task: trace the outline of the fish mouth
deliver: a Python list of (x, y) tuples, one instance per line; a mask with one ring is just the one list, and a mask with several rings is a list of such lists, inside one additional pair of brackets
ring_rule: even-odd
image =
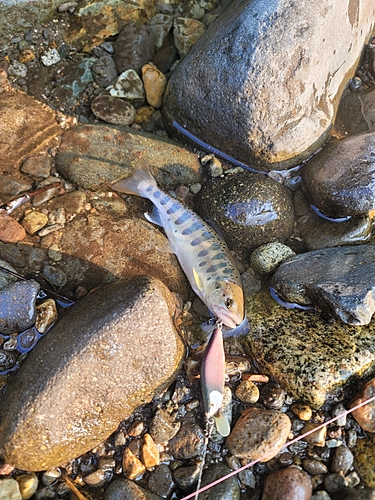
[(223, 324), (227, 327), (232, 329), (235, 328), (242, 323), (243, 319), (242, 317), (231, 315), (228, 311), (223, 308), (216, 308), (218, 309), (213, 308), (213, 312), (216, 317), (223, 322)]

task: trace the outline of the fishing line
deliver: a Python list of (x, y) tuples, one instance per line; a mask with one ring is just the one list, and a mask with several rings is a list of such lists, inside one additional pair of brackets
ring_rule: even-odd
[[(348, 410), (346, 410), (342, 413), (327, 421), (310, 430), (288, 442), (284, 445), (282, 449), (283, 449), (301, 440), (307, 436), (347, 415), (373, 401), (375, 401), (375, 396), (372, 397)], [(211, 488), (237, 474), (251, 467), (262, 460), (266, 461), (268, 457), (261, 457), (237, 469), (199, 489), (198, 489), (193, 493), (181, 498), (181, 500), (188, 500), (192, 498), (196, 498), (201, 493)]]

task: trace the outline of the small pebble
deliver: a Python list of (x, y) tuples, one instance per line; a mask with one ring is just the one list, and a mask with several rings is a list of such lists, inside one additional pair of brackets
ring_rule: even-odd
[(136, 111), (132, 104), (115, 97), (102, 94), (94, 99), (91, 104), (91, 109), (95, 116), (108, 123), (116, 125), (122, 125), (126, 126), (130, 125), (135, 121)]
[(67, 277), (65, 272), (61, 269), (51, 265), (47, 265), (43, 267), (42, 273), (45, 278), (51, 283), (57, 287), (62, 287), (66, 284), (67, 280)]
[(160, 457), (158, 448), (150, 435), (146, 433), (143, 437), (143, 440), (141, 449), (142, 461), (146, 468), (151, 468), (160, 464)]
[(46, 214), (36, 211), (31, 211), (25, 215), (22, 221), (22, 225), (28, 234), (32, 235), (44, 227), (48, 222), (48, 217)]
[(141, 420), (134, 420), (136, 421), (132, 422), (127, 432), (128, 436), (133, 437), (140, 437), (143, 432), (145, 428), (145, 425), (143, 421)]
[(335, 448), (339, 447), (343, 445), (343, 441), (342, 440), (334, 439), (329, 439), (331, 440), (326, 440), (325, 445), (326, 446), (329, 448)]
[[(332, 417), (336, 417), (339, 415), (343, 414), (346, 410), (346, 409), (344, 405), (340, 403), (334, 407), (332, 414)], [(336, 420), (336, 425), (341, 427), (345, 426), (347, 421), (347, 418), (346, 414)]]
[(353, 455), (349, 448), (345, 446), (341, 446), (336, 448), (333, 455), (331, 466), (331, 471), (334, 472), (345, 474), (349, 471), (353, 464)]
[(56, 468), (57, 469), (52, 469), (45, 471), (42, 475), (42, 482), (44, 486), (49, 486), (53, 484), (61, 477), (61, 473), (60, 469)]
[(13, 218), (9, 216), (0, 216), (0, 241), (7, 243), (16, 243), (23, 240), (26, 236), (26, 232), (23, 226), (20, 224)]
[(142, 462), (137, 458), (131, 450), (128, 447), (124, 449), (123, 455), (122, 462), (123, 473), (126, 478), (133, 480), (140, 476), (144, 473), (146, 469)]
[(327, 466), (321, 462), (317, 460), (311, 459), (305, 459), (302, 464), (305, 471), (311, 475), (313, 476), (317, 475), (326, 474), (328, 471)]
[(77, 2), (68, 2), (61, 4), (58, 8), (58, 12), (62, 13), (64, 12), (68, 12), (73, 13), (78, 4)]
[(166, 498), (170, 496), (175, 486), (170, 468), (164, 464), (156, 466), (155, 470), (150, 473), (148, 481), (148, 487), (150, 491), (157, 494), (163, 498)]
[(357, 432), (354, 430), (356, 429), (349, 429), (346, 434), (347, 439), (346, 440), (348, 448), (352, 448), (356, 445), (357, 439)]
[(112, 478), (112, 472), (107, 470), (108, 471), (104, 471), (100, 469), (98, 469), (83, 478), (84, 482), (88, 485), (95, 488), (101, 488), (105, 486)]
[(130, 101), (145, 101), (145, 93), (142, 81), (138, 75), (133, 69), (129, 69), (119, 75), (107, 89), (110, 93), (111, 96), (126, 99)]
[(278, 499), (287, 500), (310, 500), (312, 493), (312, 484), (309, 476), (298, 468), (293, 466), (288, 468), (273, 472), (267, 476), (264, 485), (262, 500), (274, 500)]
[(192, 465), (190, 466), (186, 466), (177, 468), (173, 473), (173, 477), (176, 484), (180, 488), (184, 491), (190, 490), (197, 480), (200, 472), (200, 467), (197, 465)]
[(175, 459), (187, 460), (192, 458), (199, 457), (202, 455), (205, 439), (202, 429), (195, 423), (183, 423), (176, 436), (169, 441), (169, 451), (171, 452)]
[(58, 319), (58, 315), (56, 303), (53, 299), (50, 298), (39, 304), (36, 307), (36, 315), (35, 326), (38, 331), (42, 334), (46, 333), (57, 320)]
[(27, 158), (24, 162), (21, 167), (21, 171), (29, 175), (37, 177), (48, 178), (50, 174), (51, 170), (52, 162), (52, 158), (44, 155), (38, 156), (32, 156)]
[(104, 471), (112, 471), (116, 465), (116, 460), (112, 457), (100, 457), (99, 461), (98, 462), (98, 469), (102, 469)]
[(16, 477), (19, 487), (20, 492), (23, 500), (27, 500), (31, 498), (37, 490), (38, 484), (38, 476), (34, 473), (28, 473), (26, 474), (22, 474)]
[(11, 283), (0, 290), (0, 332), (4, 334), (11, 334), (21, 332), (34, 325), (36, 314), (36, 299), (40, 289), (39, 283), (34, 280), (24, 280)]
[[(310, 444), (321, 447), (324, 447), (326, 442), (326, 436), (327, 430), (326, 426), (325, 426), (303, 438), (304, 441)], [(319, 425), (317, 424), (312, 423), (309, 423), (305, 424), (302, 430), (302, 434), (303, 434), (312, 430), (313, 429)]]
[(331, 500), (331, 498), (327, 492), (325, 491), (317, 491), (311, 498), (311, 500)]
[(15, 77), (25, 78), (27, 75), (27, 66), (21, 62), (17, 61), (13, 61), (10, 65), (9, 63), (8, 72), (9, 76), (17, 76)]
[(292, 249), (282, 243), (276, 242), (271, 242), (260, 246), (252, 252), (250, 262), (253, 269), (260, 274), (271, 274), (277, 269), (282, 262), (291, 257), (296, 255)]
[(311, 419), (312, 415), (312, 409), (307, 405), (299, 403), (293, 403), (290, 409), (299, 419), (303, 421), (307, 421)]
[[(240, 485), (237, 477), (233, 476), (226, 480), (212, 487), (204, 493), (205, 500), (240, 500)], [(223, 464), (215, 464), (205, 470), (202, 477), (202, 487), (203, 487), (231, 472), (230, 468)]]
[(268, 383), (261, 387), (261, 401), (267, 408), (272, 409), (280, 409), (283, 405), (285, 401), (285, 395), (286, 395), (285, 391), (273, 383)]
[(142, 78), (144, 86), (147, 101), (149, 105), (157, 109), (161, 107), (162, 103), (163, 95), (167, 82), (165, 75), (155, 66), (150, 63), (142, 66)]
[(57, 49), (53, 48), (50, 48), (43, 52), (41, 56), (41, 60), (44, 66), (51, 66), (57, 64), (61, 59), (60, 55)]
[(0, 479), (0, 498), (6, 500), (22, 500), (22, 497), (20, 491), (18, 482), (14, 479), (12, 478), (3, 478), (5, 479)]
[(150, 428), (150, 434), (155, 442), (158, 444), (165, 443), (171, 440), (177, 433), (181, 425), (180, 421), (177, 423), (168, 411), (162, 409), (158, 409), (155, 414), (152, 420)]
[(361, 480), (357, 472), (355, 471), (353, 471), (346, 475), (346, 481), (347, 485), (349, 488), (353, 488), (357, 486), (361, 481)]
[(91, 68), (95, 82), (99, 85), (99, 87), (105, 88), (109, 86), (117, 77), (117, 73), (113, 59), (113, 58), (108, 55), (104, 55), (95, 62)]
[(237, 398), (246, 403), (256, 403), (259, 399), (259, 390), (257, 386), (253, 382), (249, 380), (243, 380), (238, 386), (235, 392)]
[(333, 473), (331, 474), (327, 474), (324, 478), (324, 486), (328, 493), (338, 492), (339, 491), (346, 487), (346, 481), (345, 477), (341, 474), (337, 473)]

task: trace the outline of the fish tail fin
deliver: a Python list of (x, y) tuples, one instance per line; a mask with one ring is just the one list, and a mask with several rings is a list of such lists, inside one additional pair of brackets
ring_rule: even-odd
[(113, 184), (111, 188), (116, 191), (128, 194), (133, 194), (139, 196), (143, 196), (139, 189), (140, 184), (144, 181), (147, 181), (152, 184), (156, 185), (156, 181), (152, 175), (146, 162), (141, 158), (137, 163), (135, 169), (133, 173), (130, 177), (123, 179)]

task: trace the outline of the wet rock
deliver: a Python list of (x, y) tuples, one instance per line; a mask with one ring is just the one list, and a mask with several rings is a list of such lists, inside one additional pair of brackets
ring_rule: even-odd
[(275, 240), (282, 241), (290, 235), (293, 227), (293, 208), (291, 198), (288, 190), (276, 182), (264, 176), (250, 173), (246, 173), (226, 179), (217, 181), (199, 193), (197, 198), (196, 205), (197, 210), (201, 216), (218, 227), (227, 243), (231, 248), (244, 251)]
[(169, 441), (175, 436), (179, 429), (181, 425), (181, 423), (175, 420), (168, 411), (162, 409), (158, 409), (151, 423), (150, 430), (150, 434), (155, 442), (158, 444), (161, 444)]
[(226, 440), (226, 446), (232, 454), (240, 458), (269, 460), (275, 456), (281, 449), (284, 445), (291, 429), (291, 423), (288, 417), (284, 414), (275, 410), (264, 410), (257, 408), (250, 408), (242, 412), (231, 433)]
[[(0, 271), (0, 289), (7, 285), (17, 281), (17, 278), (8, 273), (1, 270)], [(9, 264), (5, 261), (0, 259), (0, 266), (12, 272), (16, 273), (16, 270)]]
[[(27, 357), (17, 374), (12, 380), (0, 407), (1, 435), (0, 449), (5, 460), (24, 470), (40, 470), (61, 465), (89, 450), (100, 443), (117, 428), (119, 422), (131, 414), (135, 407), (152, 399), (155, 394), (169, 385), (180, 365), (184, 351), (183, 345), (171, 321), (171, 315), (174, 309), (173, 300), (168, 290), (160, 281), (144, 277), (117, 282), (89, 294), (71, 309)], [(31, 413), (27, 411), (29, 407), (35, 410)]]
[(373, 132), (375, 129), (375, 108), (374, 101), (375, 93), (373, 87), (364, 92), (359, 95), (359, 99), (361, 103), (361, 109), (364, 120), (365, 120), (369, 130)]
[(296, 255), (292, 249), (282, 243), (276, 242), (267, 243), (256, 248), (252, 253), (250, 262), (253, 269), (260, 274), (270, 274), (274, 272), (284, 260)]
[(312, 416), (312, 409), (307, 405), (300, 403), (293, 403), (291, 407), (291, 411), (301, 420), (306, 421), (310, 420)]
[(16, 476), (16, 478), (22, 498), (22, 500), (27, 500), (33, 496), (37, 489), (38, 485), (38, 476), (34, 473), (29, 474), (23, 474)]
[[(364, 44), (371, 33), (375, 15), (371, 0), (361, 2), (361, 9), (355, 9), (349, 0), (342, 4), (335, 4), (325, 15), (325, 26), (330, 26), (329, 35), (321, 22), (321, 16), (317, 3), (304, 1), (296, 6), (277, 0), (269, 1), (266, 10), (261, 0), (233, 3), (199, 40), (185, 59), (178, 65), (167, 87), (164, 109), (168, 126), (175, 120), (200, 139), (244, 162), (267, 170), (285, 168), (299, 163), (302, 158), (306, 158), (325, 141), (337, 109), (340, 97), (349, 77), (353, 75)], [(312, 82), (310, 90), (306, 88), (305, 81)], [(287, 59), (282, 56), (286, 53), (291, 54)], [(269, 40), (279, 40), (276, 44)]]
[(359, 325), (365, 325), (369, 323), (375, 310), (373, 275), (375, 270), (375, 247), (371, 245), (360, 245), (356, 246), (345, 246), (338, 248), (324, 249), (305, 253), (295, 257), (282, 264), (273, 276), (271, 285), (282, 299), (288, 302), (315, 306), (325, 318), (332, 318), (339, 319), (348, 324)]
[(50, 298), (39, 304), (36, 307), (36, 315), (35, 326), (38, 331), (42, 334), (46, 333), (50, 328), (54, 324), (58, 318), (56, 303), (53, 299)]
[[(238, 479), (234, 476), (204, 492), (203, 497), (207, 500), (240, 500), (240, 487)], [(203, 473), (201, 486), (203, 487), (231, 472), (232, 472), (230, 468), (223, 464), (217, 464), (210, 467)]]
[(21, 167), (21, 171), (26, 174), (33, 176), (38, 177), (48, 178), (50, 174), (51, 170), (52, 163), (52, 159), (50, 156), (42, 155), (38, 156), (31, 156), (27, 158), (24, 162)]
[(163, 95), (167, 80), (165, 76), (157, 67), (152, 64), (147, 64), (142, 67), (142, 80), (143, 80), (147, 103), (156, 108), (160, 108), (162, 104)]
[(153, 493), (152, 493), (131, 481), (126, 479), (121, 478), (113, 481), (106, 489), (103, 496), (103, 500), (122, 500), (125, 498), (128, 500), (160, 500), (162, 497)]
[(116, 67), (118, 73), (122, 73), (127, 70), (132, 69), (136, 72), (139, 73), (143, 65), (144, 65), (150, 61), (154, 52), (154, 40), (152, 30), (147, 26), (141, 23), (133, 22), (129, 22), (124, 27), (117, 38), (114, 44), (114, 55), (113, 57)]
[(274, 472), (272, 472), (266, 479), (261, 500), (310, 500), (312, 493), (312, 485), (310, 477), (305, 473), (296, 467), (291, 467)]
[[(41, 193), (33, 197), (33, 199), (32, 203), (34, 207), (37, 207), (41, 205), (50, 200), (59, 193), (60, 189), (60, 186), (55, 186), (57, 187), (52, 187)], [(42, 187), (50, 185), (54, 185), (56, 182), (56, 178), (54, 177), (48, 177), (40, 182), (37, 187), (39, 188)]]
[(69, 21), (70, 26), (67, 31), (64, 38), (66, 42), (72, 44), (79, 49), (86, 51), (92, 50), (95, 46), (99, 45), (112, 35), (116, 35), (120, 32), (125, 41), (127, 32), (129, 42), (135, 40), (129, 45), (123, 44), (120, 48), (120, 52), (125, 51), (125, 58), (137, 47), (136, 51), (143, 51), (142, 47), (137, 46), (138, 43), (142, 44), (143, 38), (137, 38), (137, 31), (132, 27), (133, 23), (137, 26), (151, 18), (155, 15), (155, 5), (152, 0), (129, 2), (125, 2), (122, 0), (109, 0), (104, 5), (102, 1), (93, 1), (80, 3), (79, 7), (74, 11), (74, 17)]
[(129, 125), (133, 123), (136, 115), (136, 110), (132, 104), (117, 98), (103, 94), (94, 99), (91, 104), (91, 110), (97, 117), (108, 123), (116, 125)]
[(123, 98), (133, 102), (138, 101), (145, 101), (145, 92), (142, 81), (135, 70), (129, 69), (120, 74), (107, 89), (112, 97)]
[(144, 473), (146, 469), (143, 463), (139, 459), (131, 450), (130, 448), (125, 448), (122, 459), (122, 465), (123, 473), (125, 477), (131, 480), (135, 479), (140, 476)]
[(22, 500), (22, 497), (19, 488), (19, 486), (16, 480), (12, 478), (3, 478), (1, 479), (0, 480), (0, 498), (3, 498), (9, 500)]
[(148, 222), (137, 217), (128, 216), (121, 212), (116, 210), (112, 213), (110, 204), (97, 213), (83, 215), (66, 224), (63, 234), (57, 238), (55, 250), (59, 252), (62, 257), (58, 265), (58, 270), (70, 284), (78, 284), (88, 289), (112, 281), (117, 277), (127, 277), (147, 274), (163, 280), (169, 288), (187, 298), (190, 292), (186, 278), (174, 254), (158, 250), (167, 246), (166, 237), (153, 225)]
[(59, 102), (64, 102), (66, 106), (75, 107), (77, 104), (77, 100), (81, 99), (87, 87), (93, 80), (92, 67), (97, 60), (92, 57), (83, 57), (80, 55), (75, 57), (74, 64), (71, 64), (66, 67), (62, 78), (55, 90), (54, 95), (55, 101)]
[(95, 190), (103, 183), (112, 183), (131, 173), (133, 165), (142, 157), (147, 163), (155, 168), (156, 179), (164, 188), (173, 186), (177, 178), (179, 183), (188, 184), (200, 181), (200, 165), (196, 156), (187, 150), (183, 149), (175, 142), (165, 139), (156, 138), (154, 134), (138, 133), (131, 129), (111, 126), (80, 125), (65, 132), (56, 160), (56, 167), (60, 173), (69, 179), (74, 184), (87, 189)]
[(17, 358), (16, 354), (10, 351), (2, 349), (0, 349), (0, 372), (6, 372), (11, 369), (15, 366), (17, 362)]
[(23, 240), (26, 236), (26, 232), (22, 225), (18, 223), (15, 219), (9, 216), (0, 216), (0, 241), (7, 243), (16, 243)]
[(375, 488), (366, 488), (366, 487), (362, 489), (346, 488), (342, 489), (340, 492), (331, 494), (332, 500), (375, 500)]
[(273, 409), (280, 409), (283, 405), (285, 401), (285, 397), (286, 395), (285, 391), (274, 383), (268, 383), (261, 387), (261, 400), (266, 408)]
[(173, 473), (173, 478), (178, 487), (185, 491), (190, 490), (197, 481), (199, 476), (200, 471), (200, 467), (197, 465), (190, 465), (192, 466), (181, 467), (177, 468)]
[(113, 58), (109, 56), (102, 56), (98, 61), (94, 63), (91, 69), (95, 81), (100, 87), (105, 88), (110, 85), (117, 76), (117, 72)]
[[(353, 411), (352, 414), (355, 419), (363, 430), (370, 432), (375, 432), (375, 402), (373, 401)], [(375, 379), (371, 379), (366, 383), (356, 395), (350, 404), (350, 408), (362, 403), (366, 400), (374, 396), (375, 396)]]
[(204, 444), (204, 435), (202, 429), (195, 423), (183, 423), (180, 429), (174, 438), (169, 443), (169, 450), (175, 459), (185, 460), (201, 456)]
[(363, 215), (375, 207), (374, 197), (375, 193), (374, 161), (375, 149), (375, 138), (373, 132), (349, 137), (340, 141), (331, 141), (303, 167), (301, 171), (304, 187), (314, 205), (327, 216), (334, 217), (341, 217), (349, 215)]
[(337, 131), (339, 135), (343, 137), (368, 132), (369, 130), (368, 126), (362, 112), (362, 104), (358, 93), (347, 89), (344, 93), (340, 101), (334, 126), (335, 131)]
[(25, 157), (47, 150), (48, 146), (54, 142), (54, 138), (61, 133), (60, 127), (55, 120), (55, 113), (48, 107), (42, 104), (31, 97), (21, 92), (10, 91), (0, 93), (0, 154), (2, 159), (1, 166), (1, 173), (8, 170), (12, 171), (23, 161)]
[(315, 459), (310, 459), (308, 458), (304, 460), (302, 464), (305, 471), (312, 476), (321, 475), (326, 474), (328, 471), (327, 466), (323, 463)]
[(182, 60), (190, 51), (193, 46), (198, 40), (206, 31), (206, 26), (201, 22), (195, 19), (179, 17), (174, 20), (174, 39), (175, 45)]
[(4, 334), (10, 334), (16, 332), (21, 332), (32, 326), (35, 321), (36, 313), (36, 298), (40, 290), (40, 285), (34, 280), (27, 280), (23, 281), (18, 281), (5, 286), (0, 291), (0, 331)]
[(325, 220), (317, 215), (311, 208), (306, 216), (297, 218), (297, 228), (303, 239), (306, 246), (307, 250), (315, 250), (352, 244), (365, 243), (371, 238), (372, 222), (369, 216), (358, 217), (353, 217), (349, 220), (344, 222), (334, 224), (330, 221)]
[(150, 435), (146, 433), (143, 437), (142, 443), (141, 450), (142, 461), (146, 468), (150, 468), (159, 465), (160, 461), (160, 457), (158, 448), (156, 444)]
[(339, 446), (335, 451), (332, 460), (331, 467), (331, 471), (336, 473), (347, 474), (352, 466), (353, 462), (353, 455), (349, 448), (345, 446)]
[(99, 469), (84, 477), (84, 479), (83, 479), (85, 483), (93, 488), (101, 488), (105, 486), (112, 478), (112, 472), (110, 471), (104, 471), (100, 469)]
[[(315, 446), (322, 447), (326, 445), (327, 428), (324, 426), (306, 436), (303, 440), (304, 441)], [(305, 424), (302, 430), (303, 434), (307, 432), (311, 431), (319, 425), (314, 423), (310, 422)]]
[(43, 65), (47, 66), (51, 66), (57, 64), (61, 59), (60, 55), (57, 49), (55, 48), (49, 48), (42, 53), (41, 58)]
[(375, 458), (375, 435), (369, 433), (362, 439), (358, 439), (355, 447), (351, 450), (354, 456), (354, 462), (355, 468), (364, 484), (369, 487), (375, 488), (375, 471), (373, 466)]
[(48, 222), (48, 216), (41, 212), (35, 211), (31, 211), (25, 215), (22, 221), (22, 225), (28, 234), (32, 235), (44, 227)]
[(324, 478), (324, 486), (328, 493), (341, 491), (346, 485), (346, 480), (344, 475), (336, 473), (331, 473), (333, 474), (327, 474)]
[(172, 474), (170, 469), (166, 464), (161, 464), (156, 467), (151, 473), (148, 480), (148, 487), (151, 492), (155, 493), (164, 498), (168, 498), (172, 492), (175, 486), (172, 478)]
[(260, 372), (274, 378), (294, 399), (303, 401), (315, 409), (323, 405), (327, 398), (338, 393), (343, 386), (353, 383), (358, 384), (358, 379), (365, 371), (375, 369), (375, 352), (373, 342), (375, 331), (373, 323), (359, 328), (341, 323), (328, 323), (313, 311), (301, 311), (284, 308), (271, 298), (267, 288), (253, 295), (246, 305), (246, 315), (251, 325), (251, 333), (242, 339), (241, 343), (246, 353), (255, 358)]

